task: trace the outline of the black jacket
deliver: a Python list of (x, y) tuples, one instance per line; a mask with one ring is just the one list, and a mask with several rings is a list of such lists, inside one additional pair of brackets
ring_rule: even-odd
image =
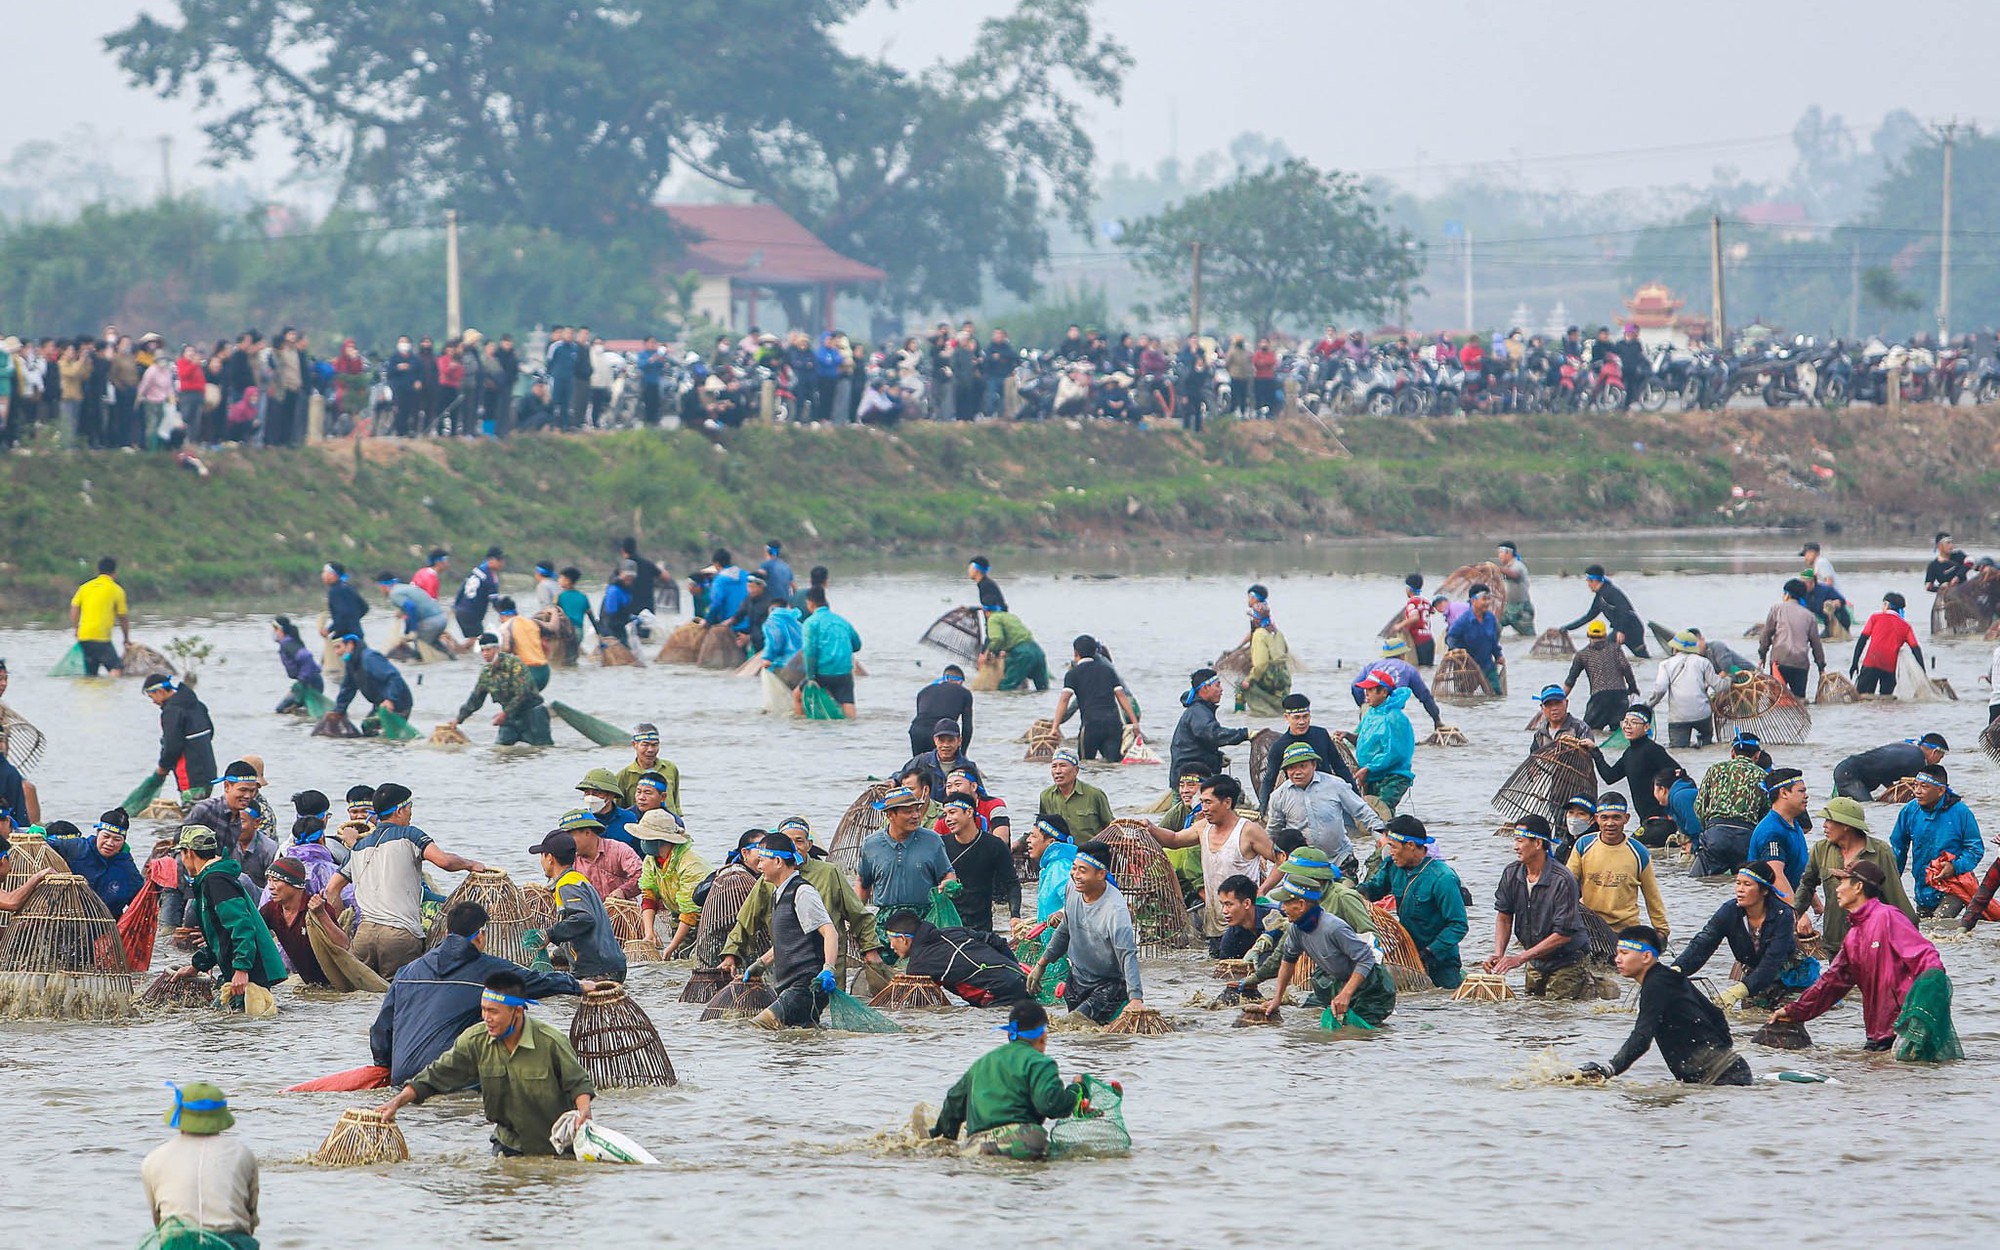
[(401, 968), (394, 977), (368, 1035), (374, 1064), (390, 1068), (390, 1085), (400, 1087), (447, 1051), (458, 1035), (479, 1022), (484, 979), (497, 971), (515, 972), (525, 980), (527, 998), (581, 994), (581, 986), (571, 974), (523, 968), (509, 960), (480, 952), (468, 938), (448, 934), (438, 947)]
[[(1638, 1019), (1629, 1037), (1609, 1063), (1613, 1071), (1621, 1074), (1656, 1043), (1663, 1059), (1676, 1078), (1687, 1083), (1749, 1084), (1749, 1071), (1734, 1054), (1728, 1022), (1722, 1010), (1689, 983), (1688, 978), (1670, 965), (1658, 964), (1646, 976), (1639, 989)], [(1741, 1079), (1732, 1079), (1738, 1069)]]
[(1732, 898), (1719, 908), (1673, 962), (1674, 969), (1688, 975), (1699, 971), (1722, 942), (1726, 941), (1735, 960), (1744, 965), (1743, 983), (1753, 996), (1762, 995), (1773, 987), (1796, 951), (1793, 909), (1775, 899), (1767, 899), (1765, 921), (1753, 935), (1742, 907)]
[(328, 629), (331, 636), (336, 639), (348, 634), (360, 634), (362, 630), (362, 618), (370, 611), (367, 603), (347, 580), (332, 583), (327, 589), (327, 602), (329, 617)]
[(1196, 698), (1189, 701), (1177, 724), (1171, 739), (1171, 761), (1169, 778), (1179, 778), (1188, 769), (1199, 770), (1204, 777), (1222, 774), (1228, 765), (1222, 748), (1243, 743), (1251, 736), (1247, 728), (1223, 728), (1217, 719), (1216, 708), (1205, 700)]
[(961, 750), (969, 749), (973, 733), (973, 694), (963, 682), (939, 679), (925, 686), (917, 693), (911, 729), (913, 738), (920, 733), (925, 738), (931, 738), (931, 731), (940, 719), (955, 720), (959, 725), (962, 737)]
[(903, 970), (913, 975), (930, 977), (971, 1005), (1007, 1007), (1030, 998), (1021, 965), (1004, 940), (994, 934), (961, 927), (941, 929), (920, 920), (908, 955), (903, 962)]
[(1624, 636), (1624, 643), (1628, 648), (1643, 649), (1645, 634), (1644, 627), (1631, 602), (1622, 590), (1607, 579), (1601, 583), (1586, 612), (1574, 621), (1560, 627), (1565, 631), (1578, 629), (1601, 615), (1612, 630)]
[(185, 759), (185, 776), (190, 787), (209, 786), (217, 775), (213, 742), (213, 724), (208, 711), (190, 688), (181, 685), (161, 707), (161, 745), (158, 767), (171, 770)]
[(1319, 758), (1319, 771), (1328, 772), (1353, 786), (1353, 778), (1329, 732), (1321, 726), (1311, 724), (1303, 735), (1295, 735), (1288, 730), (1283, 732), (1270, 748), (1266, 758), (1262, 776), (1254, 779), (1260, 804), (1267, 804), (1282, 769), (1282, 758), (1286, 749), (1294, 743), (1302, 742), (1312, 747)]
[(1653, 792), (1654, 778), (1672, 774), (1679, 767), (1665, 748), (1655, 739), (1649, 736), (1630, 744), (1615, 763), (1607, 763), (1600, 748), (1593, 747), (1593, 756), (1600, 778), (1607, 783), (1625, 781), (1632, 789), (1632, 810), (1640, 821), (1668, 814), (1657, 801)]

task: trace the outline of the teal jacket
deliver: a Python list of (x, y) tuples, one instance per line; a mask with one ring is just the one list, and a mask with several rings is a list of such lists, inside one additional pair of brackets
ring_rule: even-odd
[(848, 675), (853, 672), (854, 655), (862, 649), (862, 640), (851, 624), (828, 608), (819, 608), (806, 618), (803, 630), (803, 666), (807, 677)]
[(225, 979), (240, 970), (248, 971), (251, 981), (267, 988), (285, 980), (288, 974), (276, 942), (241, 881), (241, 866), (234, 860), (225, 858), (210, 862), (196, 877), (186, 904), (185, 926), (201, 931), (205, 945), (194, 953), (191, 962), (198, 971), (214, 970)]
[(1040, 860), (1037, 890), (1037, 919), (1045, 921), (1064, 907), (1070, 883), (1070, 875), (1077, 849), (1073, 844), (1058, 842), (1046, 846)]
[(1411, 697), (1410, 690), (1400, 688), (1391, 692), (1380, 706), (1364, 708), (1359, 724), (1355, 751), (1357, 763), (1367, 769), (1371, 781), (1393, 774), (1413, 778), (1414, 730), (1404, 710)]
[(1414, 870), (1405, 869), (1386, 859), (1362, 886), (1362, 892), (1371, 900), (1395, 897), (1397, 918), (1419, 947), (1418, 955), (1430, 980), (1440, 988), (1455, 988), (1464, 980), (1459, 948), (1468, 931), (1467, 915), (1459, 878), (1453, 869), (1438, 859), (1427, 858)]

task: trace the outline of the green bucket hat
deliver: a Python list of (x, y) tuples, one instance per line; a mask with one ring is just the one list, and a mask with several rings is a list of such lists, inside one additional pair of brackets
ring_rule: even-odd
[(622, 797), (624, 789), (617, 776), (608, 769), (597, 768), (589, 771), (575, 787), (578, 791), (598, 791)]
[(1307, 742), (1295, 742), (1286, 747), (1281, 759), (1281, 768), (1288, 768), (1297, 764), (1310, 763), (1315, 765), (1319, 763), (1318, 752)]
[(1296, 878), (1321, 885), (1340, 878), (1340, 870), (1317, 849), (1309, 847), (1301, 847), (1290, 854), (1285, 862), (1280, 865), (1280, 871), (1285, 877)]
[(166, 1087), (174, 1091), (174, 1105), (163, 1115), (163, 1123), (191, 1135), (216, 1135), (233, 1126), (235, 1121), (222, 1090), (213, 1084), (198, 1082), (181, 1087), (168, 1082)]
[(1865, 833), (1869, 832), (1868, 818), (1865, 808), (1857, 800), (1844, 796), (1832, 798), (1820, 812), (1820, 817)]

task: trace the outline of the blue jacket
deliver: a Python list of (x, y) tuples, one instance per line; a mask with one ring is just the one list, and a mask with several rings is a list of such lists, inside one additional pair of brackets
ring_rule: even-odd
[(1806, 834), (1810, 825), (1806, 823), (1792, 824), (1774, 811), (1769, 810), (1753, 830), (1748, 859), (1762, 861), (1781, 860), (1790, 885), (1796, 887), (1805, 869), (1808, 853)]
[(545, 359), (545, 368), (550, 376), (551, 384), (550, 390), (551, 396), (559, 401), (571, 393), (573, 385), (573, 369), (571, 362), (575, 349), (573, 343), (559, 342), (550, 346)]
[(814, 363), (816, 375), (823, 379), (833, 379), (839, 376), (842, 362), (841, 353), (829, 343), (823, 343), (814, 351)]
[(1929, 865), (1942, 854), (1952, 855), (1954, 874), (1974, 872), (1984, 854), (1983, 840), (1973, 813), (1957, 794), (1947, 791), (1935, 808), (1926, 810), (1914, 799), (1900, 810), (1889, 840), (1899, 871), (1911, 871), (1914, 880), (1913, 901), (1920, 907), (1936, 907), (1941, 894), (1924, 880)]
[(1696, 839), (1704, 826), (1695, 811), (1695, 801), (1699, 788), (1689, 779), (1679, 779), (1670, 789), (1667, 804), (1668, 813), (1674, 819), (1677, 829), (1691, 839)]
[(1070, 883), (1070, 875), (1077, 848), (1071, 843), (1053, 842), (1046, 847), (1040, 860), (1037, 889), (1037, 920), (1045, 920), (1064, 907)]
[(604, 825), (602, 837), (623, 843), (640, 854), (642, 861), (646, 858), (646, 853), (632, 829), (639, 819), (637, 809), (614, 806), (610, 813), (603, 817)]
[(732, 565), (717, 572), (712, 579), (709, 588), (708, 609), (704, 618), (708, 623), (713, 624), (729, 620), (742, 608), (747, 600), (747, 575), (741, 567)]
[(121, 916), (143, 886), (143, 879), (127, 848), (123, 847), (108, 859), (98, 851), (94, 835), (48, 839), (48, 845), (62, 856), (73, 872), (82, 877), (103, 902), (114, 917)]
[(287, 637), (279, 645), (280, 659), (288, 678), (310, 684), (321, 678), (320, 666), (304, 643)]
[(851, 624), (828, 608), (819, 608), (805, 620), (802, 633), (803, 666), (808, 676), (840, 676), (853, 673), (853, 656), (862, 648), (861, 639)]
[(1433, 695), (1418, 669), (1402, 659), (1393, 657), (1374, 661), (1365, 667), (1350, 686), (1350, 692), (1356, 707), (1365, 706), (1365, 695), (1359, 683), (1371, 673), (1380, 672), (1393, 677), (1396, 687), (1410, 691), (1434, 722), (1441, 722), (1441, 713)]
[(1358, 765), (1368, 770), (1368, 778), (1374, 780), (1393, 775), (1413, 778), (1414, 730), (1404, 710), (1410, 698), (1410, 691), (1400, 688), (1391, 692), (1380, 706), (1364, 708), (1359, 722), (1355, 752)]
[(344, 667), (341, 686), (336, 699), (336, 709), (344, 715), (358, 694), (371, 705), (387, 702), (394, 709), (408, 709), (414, 700), (404, 679), (392, 663), (378, 651), (364, 647)]
[(327, 601), (329, 617), (328, 630), (333, 638), (362, 633), (361, 619), (368, 613), (368, 606), (348, 580), (343, 578), (327, 587)]
[(479, 1022), (484, 979), (498, 971), (517, 972), (526, 982), (527, 998), (581, 994), (579, 982), (568, 973), (532, 970), (493, 954), (483, 954), (465, 937), (448, 934), (440, 945), (397, 971), (368, 1035), (374, 1064), (390, 1068), (390, 1085), (401, 1086), (446, 1052), (458, 1035)]
[(765, 577), (768, 593), (774, 600), (789, 600), (793, 593), (795, 576), (790, 565), (780, 557), (766, 558), (759, 566), (759, 570)]
[(1499, 621), (1496, 615), (1482, 616), (1473, 612), (1467, 612), (1452, 623), (1447, 632), (1446, 639), (1447, 648), (1464, 649), (1481, 668), (1495, 666), (1501, 655), (1499, 640)]
[(803, 650), (803, 625), (799, 611), (788, 604), (779, 604), (766, 617), (763, 632), (763, 655), (772, 669), (781, 669)]

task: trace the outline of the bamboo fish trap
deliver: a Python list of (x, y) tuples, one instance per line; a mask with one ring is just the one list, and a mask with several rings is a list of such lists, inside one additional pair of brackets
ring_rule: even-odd
[[(758, 883), (756, 875), (739, 864), (724, 869), (717, 874), (704, 901), (695, 936), (695, 957), (697, 968), (720, 965), (723, 947), (735, 925), (743, 904)], [(769, 941), (767, 931), (752, 936), (740, 957), (748, 961), (761, 956)]]
[[(56, 875), (67, 875), (70, 870), (61, 855), (49, 846), (43, 836), (18, 829), (10, 836), (11, 850), (3, 887), (9, 890), (18, 889), (36, 872), (45, 869)], [(0, 924), (4, 924), (11, 918), (0, 912)]]
[(947, 1008), (951, 1004), (940, 984), (934, 978), (898, 972), (891, 981), (870, 999), (868, 1005), (875, 1008), (908, 1009)]
[(614, 936), (622, 943), (638, 941), (643, 930), (640, 907), (636, 899), (615, 897), (602, 900), (613, 927)]
[(1237, 981), (1249, 977), (1254, 968), (1248, 959), (1224, 959), (1216, 961), (1211, 970), (1214, 977), (1226, 980)]
[(174, 676), (176, 669), (163, 653), (144, 644), (128, 643), (122, 657), (121, 671), (125, 677), (143, 679), (157, 675)]
[[(1269, 728), (1258, 731), (1250, 740), (1249, 747), (1248, 771), (1252, 788), (1260, 805), (1268, 801), (1269, 793), (1261, 789), (1271, 753), (1282, 736), (1277, 731)], [(1178, 785), (1179, 778), (1169, 778), (1169, 785)]]
[(684, 1003), (706, 1004), (729, 983), (729, 975), (721, 967), (704, 967), (693, 970), (679, 999)]
[(727, 626), (716, 626), (705, 631), (697, 661), (699, 667), (709, 670), (730, 670), (739, 666), (743, 661), (746, 648), (746, 639)]
[(1232, 1022), (1231, 1028), (1246, 1028), (1281, 1024), (1281, 1009), (1274, 1008), (1267, 1012), (1261, 1009), (1245, 1007)]
[(1573, 657), (1576, 652), (1575, 645), (1565, 630), (1552, 628), (1542, 632), (1531, 647), (1530, 658), (1543, 659), (1565, 659)]
[(164, 1009), (187, 1008), (206, 1008), (214, 1001), (215, 983), (208, 975), (199, 973), (176, 978), (170, 970), (158, 975), (138, 996), (136, 1001), (139, 1006)]
[(930, 645), (965, 660), (975, 660), (981, 650), (983, 639), (979, 611), (975, 608), (960, 606), (947, 611), (929, 626), (919, 640), (921, 644)]
[(1033, 721), (1027, 736), (1027, 749), (1024, 755), (1024, 762), (1037, 763), (1049, 763), (1062, 743), (1062, 734), (1052, 720), (1044, 718)]
[(1148, 1007), (1138, 1008), (1127, 1006), (1116, 1019), (1104, 1027), (1102, 1032), (1108, 1035), (1141, 1036), (1159, 1035), (1173, 1032), (1173, 1026), (1158, 1009)]
[(1753, 1043), (1774, 1048), (1796, 1050), (1809, 1048), (1812, 1044), (1808, 1031), (1803, 1024), (1788, 1021), (1780, 1022), (1768, 1022), (1757, 1031), (1751, 1039)]
[(621, 948), (629, 964), (663, 962), (661, 948), (656, 941), (642, 938), (621, 941)]
[(1137, 822), (1127, 819), (1112, 822), (1099, 836), (1112, 853), (1111, 870), (1126, 901), (1142, 951), (1151, 954), (1189, 949), (1198, 943), (1186, 906), (1178, 876), (1157, 843)]
[(705, 626), (702, 622), (692, 621), (676, 627), (666, 638), (656, 656), (656, 664), (692, 665), (698, 663)]
[(878, 781), (872, 783), (853, 800), (841, 817), (828, 850), (828, 859), (850, 878), (857, 872), (862, 844), (868, 836), (886, 827), (886, 814), (875, 810), (872, 805), (894, 788), (894, 782)]
[(1916, 781), (1914, 777), (1906, 777), (1888, 785), (1875, 795), (1874, 802), (1886, 804), (1905, 805), (1916, 798)]
[(316, 722), (310, 736), (317, 738), (349, 739), (362, 736), (361, 731), (346, 714), (338, 711), (329, 711)]
[(1853, 682), (1845, 675), (1837, 672), (1823, 671), (1819, 678), (1815, 693), (1814, 702), (1819, 705), (1840, 705), (1856, 703), (1861, 697)]
[(2000, 592), (1994, 577), (1984, 575), (1956, 583), (1937, 593), (1932, 604), (1931, 633), (1961, 636), (1981, 633), (1992, 625), (2000, 614)]
[(1251, 668), (1251, 643), (1247, 638), (1235, 647), (1225, 652), (1211, 663), (1211, 667), (1219, 674), (1233, 679), (1235, 684), (1240, 684), (1248, 678)]
[(1393, 907), (1379, 903), (1371, 905), (1378, 943), (1398, 993), (1414, 993), (1435, 989), (1434, 984), (1423, 966), (1415, 940), (1401, 924)]
[(554, 917), (537, 914), (525, 893), (502, 870), (476, 870), (468, 873), (465, 879), (448, 898), (433, 920), (427, 935), (427, 946), (434, 948), (446, 938), (445, 918), (454, 906), (467, 902), (476, 902), (486, 910), (489, 919), (480, 932), (484, 935), (486, 952), (526, 967), (530, 961), (522, 940), (530, 929), (545, 929)]
[(1586, 907), (1579, 906), (1578, 912), (1591, 948), (1591, 962), (1603, 967), (1614, 967), (1618, 941), (1617, 933), (1598, 914)]
[(1981, 733), (1978, 740), (1981, 750), (1996, 763), (2000, 763), (2000, 719), (1991, 722)]
[(1469, 745), (1469, 737), (1456, 725), (1440, 725), (1433, 733), (1423, 740), (1424, 745), (1436, 747), (1461, 747)]
[(645, 1013), (622, 988), (587, 991), (572, 1020), (568, 1036), (582, 1066), (599, 1088), (678, 1084), (675, 1071), (657, 1030)]
[(1713, 701), (1718, 724), (1718, 738), (1723, 726), (1755, 733), (1766, 745), (1800, 745), (1806, 741), (1811, 729), (1811, 717), (1806, 705), (1778, 678), (1763, 672), (1743, 673), (1731, 688)]
[(1466, 974), (1462, 982), (1451, 994), (1452, 1001), (1471, 1001), (1494, 1002), (1508, 1000), (1515, 997), (1503, 976), (1498, 974), (1475, 972)]
[(551, 892), (546, 885), (532, 883), (521, 888), (524, 912), (528, 927), (543, 931), (556, 921), (556, 910)]
[(410, 1158), (406, 1141), (398, 1125), (373, 1109), (349, 1108), (343, 1111), (333, 1128), (312, 1157), (312, 1162), (323, 1167), (352, 1167), (404, 1162)]
[(1558, 822), (1564, 804), (1572, 797), (1580, 796), (1594, 799), (1597, 793), (1597, 777), (1589, 745), (1581, 739), (1560, 738), (1538, 751), (1532, 752), (1496, 792), (1490, 804), (1509, 823), (1533, 814)]
[(454, 747), (472, 745), (471, 739), (456, 726), (447, 724), (440, 724), (434, 728), (429, 738), (429, 743), (434, 746)]
[(110, 913), (82, 877), (65, 873), (46, 879), (24, 903), (0, 937), (0, 1016), (16, 1019), (116, 1019), (129, 1013), (135, 991), (125, 949)]
[(20, 771), (27, 772), (39, 761), (46, 745), (45, 737), (40, 730), (15, 711), (0, 702), (0, 753)]
[(732, 981), (710, 998), (699, 1018), (703, 1022), (721, 1019), (739, 1019), (751, 1017), (771, 1006), (775, 999), (774, 994), (759, 981), (746, 982)]
[(601, 667), (637, 667), (642, 666), (637, 657), (626, 644), (616, 639), (601, 639), (597, 655)]
[(1436, 697), (1447, 702), (1465, 704), (1483, 701), (1498, 696), (1486, 676), (1466, 651), (1458, 648), (1446, 652), (1437, 664), (1431, 685)]

